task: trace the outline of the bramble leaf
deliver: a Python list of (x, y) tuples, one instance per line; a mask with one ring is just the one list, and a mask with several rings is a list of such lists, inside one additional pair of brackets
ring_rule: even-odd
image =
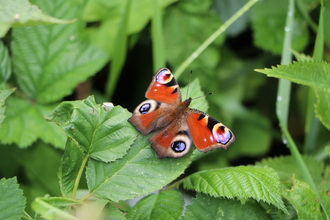
[(293, 185), (291, 189), (285, 190), (284, 189), (283, 196), (289, 200), (296, 210), (297, 211), (298, 219), (325, 219), (322, 215), (320, 208), (321, 207), (317, 196), (307, 183), (297, 180), (293, 177)]
[(58, 24), (64, 24), (73, 22), (72, 20), (70, 21), (58, 19), (50, 16), (42, 12), (37, 6), (32, 4), (27, 0), (0, 0), (0, 38), (2, 38), (11, 27), (17, 27), (34, 25), (49, 24), (57, 23)]
[(12, 220), (19, 219), (23, 216), (26, 202), (26, 198), (23, 195), (23, 191), (19, 188), (16, 177), (8, 179), (4, 178), (0, 179), (0, 219), (5, 219)]
[(195, 219), (238, 219), (251, 220), (258, 219), (256, 214), (247, 206), (242, 205), (240, 201), (227, 199), (223, 198), (215, 198), (201, 193), (197, 193), (196, 198), (193, 198), (191, 204), (187, 206), (186, 211), (183, 218), (184, 220)]
[(330, 130), (330, 118), (329, 114), (330, 104), (330, 74), (329, 76), (330, 68), (330, 64), (323, 61), (309, 61), (295, 62), (288, 65), (279, 65), (276, 67), (272, 67), (272, 69), (261, 69), (255, 70), (262, 73), (267, 74), (267, 76), (286, 79), (296, 83), (309, 86), (313, 88), (316, 94), (317, 98), (316, 109), (316, 113), (317, 117), (319, 117), (321, 122)]
[[(283, 156), (279, 157), (267, 158), (256, 163), (257, 166), (267, 166), (272, 168), (276, 171), (279, 176), (281, 181), (289, 181), (293, 174), (295, 175), (297, 179), (302, 180), (304, 180), (303, 174), (297, 164), (295, 160), (292, 156)], [(322, 181), (322, 175), (324, 168), (324, 164), (323, 162), (311, 157), (304, 156), (303, 159), (313, 179), (316, 184), (320, 184)]]
[(61, 159), (60, 168), (59, 166), (58, 175), (60, 188), (62, 195), (68, 197), (72, 191), (76, 180), (84, 158), (86, 155), (82, 150), (82, 149), (77, 146), (72, 140), (67, 140), (67, 141), (64, 153)]
[(13, 87), (12, 89), (4, 90), (0, 90), (0, 127), (1, 129), (1, 124), (6, 116), (5, 115), (5, 111), (6, 107), (5, 105), (5, 101), (15, 90)]
[(184, 170), (190, 162), (189, 156), (187, 155), (181, 158), (169, 158), (159, 159), (158, 155), (150, 146), (148, 140), (151, 135), (139, 135), (137, 139), (132, 146), (127, 155), (123, 158), (110, 163), (105, 163), (93, 160), (89, 160), (86, 177), (89, 189), (93, 195), (102, 198), (109, 199), (116, 202), (120, 200), (125, 200), (151, 193), (163, 187), (182, 174)]
[(10, 78), (12, 71), (11, 65), (11, 61), (8, 50), (4, 45), (2, 41), (0, 41), (0, 85), (1, 83), (6, 81)]
[(161, 192), (160, 193), (152, 194), (144, 198), (137, 203), (129, 212), (127, 216), (128, 219), (157, 219), (162, 220), (173, 219), (179, 219), (182, 213), (184, 205), (183, 197), (181, 193), (173, 190)]
[(272, 169), (263, 167), (241, 166), (240, 167), (236, 167), (217, 169), (198, 172), (191, 175), (184, 181), (184, 187), (187, 189), (193, 190), (217, 197), (235, 198), (241, 198), (243, 199), (252, 198), (258, 201), (263, 201), (272, 204), (283, 211), (287, 213), (287, 210), (281, 198), (280, 184), (278, 174)]
[(80, 18), (81, 14), (84, 9), (84, 1), (67, 1), (63, 0), (46, 2), (41, 0), (34, 0), (35, 3), (46, 12), (50, 12), (55, 16), (63, 17), (65, 19), (79, 18), (75, 23), (64, 25), (42, 25), (27, 27), (14, 28), (12, 34), (13, 39), (11, 46), (12, 50), (14, 74), (15, 74), (19, 87), (28, 97), (41, 103), (52, 103), (60, 100), (65, 96), (71, 94), (74, 87), (85, 80), (92, 75), (103, 66), (107, 58), (105, 54), (100, 50), (83, 40), (81, 28), (84, 24)]
[(28, 100), (10, 96), (6, 102), (7, 106), (6, 117), (4, 120), (0, 129), (0, 138), (1, 142), (7, 144), (14, 143), (22, 148), (30, 146), (34, 142), (39, 138), (43, 140), (44, 142), (53, 144), (54, 146), (59, 148), (63, 148), (65, 144), (65, 136), (62, 130), (57, 126), (53, 124), (47, 122), (43, 117), (43, 115), (49, 113), (54, 106), (52, 105), (44, 105), (33, 103)]
[(94, 97), (91, 96), (82, 101), (63, 102), (50, 114), (46, 116), (47, 119), (59, 124), (67, 134), (70, 139), (74, 141), (78, 148), (93, 159), (105, 162), (113, 161), (124, 156), (137, 135), (137, 131), (127, 120), (131, 114), (125, 109), (119, 106), (114, 107), (108, 112), (104, 110), (101, 106), (95, 103)]

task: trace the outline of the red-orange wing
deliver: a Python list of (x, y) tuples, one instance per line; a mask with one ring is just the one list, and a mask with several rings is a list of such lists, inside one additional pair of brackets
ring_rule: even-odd
[(171, 104), (176, 103), (181, 101), (181, 95), (179, 87), (173, 75), (169, 69), (165, 68), (160, 68), (156, 74), (155, 75), (150, 85), (145, 94), (147, 98), (161, 102), (168, 103), (166, 104)]
[(191, 145), (192, 140), (189, 133), (187, 124), (183, 121), (173, 123), (163, 129), (157, 130), (149, 140), (152, 148), (156, 151), (160, 158), (169, 157), (177, 158), (185, 155), (189, 152)]
[(234, 142), (235, 138), (231, 130), (215, 119), (205, 113), (195, 109), (189, 109), (188, 112), (189, 116), (187, 118), (187, 122), (191, 136), (196, 147), (200, 151), (204, 152), (218, 148), (222, 148), (227, 150), (230, 144)]

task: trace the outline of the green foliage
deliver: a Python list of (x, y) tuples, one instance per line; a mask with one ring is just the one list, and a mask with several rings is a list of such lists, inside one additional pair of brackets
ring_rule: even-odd
[(24, 210), (26, 202), (26, 198), (23, 195), (23, 191), (17, 187), (20, 187), (17, 183), (17, 179), (15, 176), (14, 178), (6, 179), (4, 178), (0, 179), (0, 218), (3, 219), (20, 219), (23, 215)]
[(3, 82), (8, 80), (8, 79), (11, 75), (12, 71), (11, 66), (10, 59), (9, 55), (8, 50), (3, 44), (4, 43), (0, 42), (0, 62), (1, 60), (0, 67), (0, 82)]
[(192, 200), (191, 205), (188, 206), (185, 215), (183, 219), (240, 219), (244, 219), (248, 220), (257, 219), (257, 215), (251, 209), (246, 206), (242, 205), (239, 201), (220, 198), (215, 198), (202, 194), (198, 193), (196, 197)]
[(13, 0), (9, 1), (5, 0), (1, 0), (0, 3), (1, 7), (0, 8), (0, 18), (1, 22), (0, 27), (0, 38), (4, 37), (9, 28), (14, 27), (18, 27), (35, 25), (46, 24), (65, 24), (73, 22), (55, 18), (48, 15), (42, 12), (37, 6), (32, 4), (26, 0)]
[(278, 177), (274, 170), (269, 168), (241, 166), (242, 167), (227, 168), (197, 172), (188, 177), (184, 182), (184, 188), (191, 189), (208, 194), (215, 197), (220, 197), (245, 199), (252, 198), (258, 201), (261, 200), (274, 205), (285, 212), (287, 212), (280, 195), (280, 185)]
[(5, 101), (8, 97), (9, 96), (13, 93), (15, 89), (13, 87), (12, 89), (4, 90), (0, 90), (0, 126), (3, 121), (5, 117), (5, 112), (6, 106), (4, 106), (5, 102)]
[(330, 78), (328, 73), (330, 72), (330, 66), (328, 63), (321, 61), (302, 61), (298, 62), (295, 62), (291, 64), (278, 66), (271, 69), (258, 70), (258, 71), (266, 74), (269, 76), (286, 79), (296, 83), (309, 86), (314, 89), (315, 94), (318, 99), (315, 110), (317, 117), (319, 117), (322, 123), (329, 129), (330, 129), (330, 91)]
[(182, 213), (184, 204), (183, 197), (181, 193), (173, 190), (170, 190), (150, 195), (144, 198), (140, 201), (132, 208), (128, 214), (127, 218), (130, 219), (169, 219), (179, 219)]
[[(329, 56), (326, 52), (330, 45), (329, 1), (241, 0), (118, 0), (114, 1), (58, 0), (0, 0), (0, 219), (199, 219), (291, 219), (330, 219), (330, 170), (329, 161), (330, 99)], [(182, 158), (160, 158), (147, 141), (153, 133), (143, 136), (127, 121), (136, 105), (142, 101), (153, 71), (167, 64), (180, 84), (190, 84), (180, 87), (183, 99), (192, 98), (191, 107), (206, 112), (225, 124), (234, 132), (236, 140), (227, 152), (219, 149), (204, 154), (194, 149)], [(278, 87), (275, 80), (264, 75), (281, 79)], [(292, 49), (297, 61), (291, 61)], [(105, 106), (101, 100), (113, 101)], [(278, 60), (278, 54), (282, 54), (281, 65)], [(193, 69), (192, 80), (187, 74)], [(203, 96), (208, 92), (214, 92), (211, 96)]]
[[(284, 0), (272, 1), (263, 1), (256, 5), (253, 9), (251, 14), (252, 16), (252, 23), (254, 31), (254, 38), (255, 44), (265, 50), (270, 51), (276, 54), (280, 54), (281, 53), (284, 41), (284, 35), (286, 19), (286, 16), (288, 12), (288, 1)], [(308, 41), (309, 36), (307, 30), (306, 22), (303, 18), (300, 13), (294, 13), (294, 23), (292, 33), (293, 33), (292, 40), (292, 48), (299, 51), (303, 49), (306, 45)]]
[(47, 219), (65, 219), (74, 220), (78, 219), (74, 217), (68, 213), (60, 209), (59, 208), (59, 207), (63, 207), (71, 205), (76, 205), (81, 203), (80, 201), (64, 198), (58, 198), (55, 197), (51, 198), (36, 198), (32, 204), (32, 208), (37, 212), (41, 214)]
[(285, 190), (283, 191), (284, 197), (286, 197), (296, 209), (298, 217), (298, 219), (324, 219), (324, 217), (321, 212), (319, 203), (317, 200), (317, 196), (314, 192), (310, 187), (309, 185), (304, 182), (301, 182), (297, 180), (293, 179), (293, 185), (291, 189)]
[(1, 127), (0, 132), (0, 138), (3, 143), (7, 144), (14, 143), (23, 148), (30, 146), (34, 142), (39, 138), (46, 142), (51, 144), (59, 148), (63, 148), (65, 141), (65, 137), (63, 132), (60, 128), (53, 124), (48, 123), (41, 117), (49, 112), (56, 106), (52, 105), (32, 104), (32, 102), (28, 100), (16, 97), (9, 97), (6, 102), (7, 106), (6, 112), (6, 117)]
[[(44, 104), (52, 103), (60, 100), (65, 96), (71, 93), (74, 87), (79, 83), (84, 81), (102, 67), (106, 60), (106, 55), (92, 44), (83, 41), (83, 36), (80, 29), (83, 24), (82, 20), (80, 19), (73, 23), (66, 25), (43, 25), (28, 27), (14, 28), (12, 35), (13, 39), (12, 44), (13, 62), (13, 66), (18, 85), (23, 92), (30, 98)], [(64, 17), (70, 19), (80, 17), (85, 5), (78, 1), (65, 1), (53, 2), (49, 5), (43, 1), (37, 0), (33, 2), (38, 3), (41, 7), (52, 11), (55, 16), (65, 15)], [(57, 3), (63, 7), (55, 7)]]
[(96, 196), (114, 201), (124, 200), (134, 198), (138, 196), (145, 195), (163, 187), (170, 183), (174, 179), (178, 177), (184, 170), (189, 162), (189, 158), (171, 159), (167, 158), (160, 161), (157, 155), (150, 147), (148, 140), (149, 136), (145, 136), (139, 135), (137, 139), (125, 157), (112, 163), (106, 163), (93, 160), (89, 160), (86, 176), (89, 189)]
[[(273, 168), (277, 172), (279, 176), (281, 181), (289, 181), (294, 173), (296, 179), (304, 180), (303, 179), (303, 175), (304, 175), (297, 165), (293, 157), (289, 156), (283, 157), (284, 156), (280, 157), (268, 158), (261, 160), (262, 161), (256, 163), (256, 165), (261, 166), (267, 166)], [(330, 182), (325, 179), (322, 178), (322, 174), (324, 169), (324, 164), (323, 162), (311, 157), (303, 157), (304, 161), (304, 162), (307, 166), (312, 176), (315, 183), (320, 184), (324, 181), (329, 182), (328, 185)], [(290, 169), (287, 168), (290, 167)]]

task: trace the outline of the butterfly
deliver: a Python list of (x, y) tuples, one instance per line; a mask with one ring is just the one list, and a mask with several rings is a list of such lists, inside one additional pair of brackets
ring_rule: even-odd
[(196, 109), (189, 108), (192, 98), (182, 101), (181, 93), (178, 84), (170, 70), (166, 68), (160, 68), (155, 75), (145, 95), (148, 99), (139, 104), (135, 109), (132, 116), (127, 120), (139, 131), (144, 135), (149, 133), (155, 131), (149, 140), (150, 145), (157, 153), (160, 158), (168, 157), (177, 158), (182, 157), (188, 153), (191, 147), (193, 141), (197, 149), (202, 152), (206, 152), (218, 148), (222, 148), (227, 150), (229, 145), (234, 142), (235, 138), (231, 130), (221, 123), (209, 115)]

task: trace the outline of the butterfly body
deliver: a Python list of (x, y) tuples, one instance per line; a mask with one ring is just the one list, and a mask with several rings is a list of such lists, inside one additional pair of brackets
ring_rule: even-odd
[(204, 152), (218, 148), (223, 148), (227, 150), (228, 146), (234, 141), (234, 135), (229, 129), (215, 119), (203, 112), (196, 109), (189, 108), (192, 98), (182, 101), (179, 87), (172, 73), (166, 68), (161, 68), (155, 75), (146, 93), (147, 100), (138, 105), (133, 112), (133, 116), (129, 120), (144, 136), (152, 131), (156, 131), (149, 140), (152, 148), (156, 150), (160, 158), (167, 157), (172, 157), (176, 158), (181, 157), (188, 153), (190, 149), (193, 140), (198, 150)]

